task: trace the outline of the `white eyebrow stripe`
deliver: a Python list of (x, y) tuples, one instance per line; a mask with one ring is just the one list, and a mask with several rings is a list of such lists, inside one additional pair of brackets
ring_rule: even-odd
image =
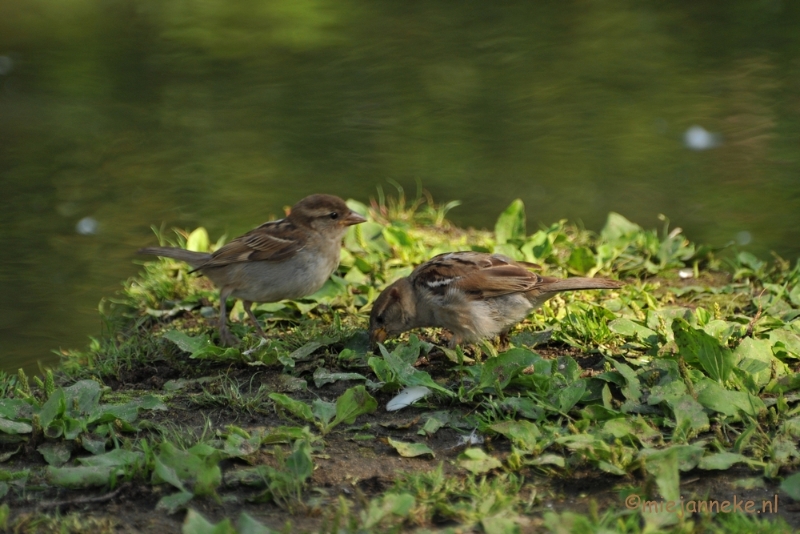
[(436, 280), (426, 281), (426, 285), (432, 288), (438, 287), (440, 286), (447, 285), (461, 278), (459, 276), (454, 278), (450, 278), (446, 279)]

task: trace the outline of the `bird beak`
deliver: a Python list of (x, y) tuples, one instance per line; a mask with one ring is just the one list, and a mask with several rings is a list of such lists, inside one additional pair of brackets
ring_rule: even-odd
[(350, 226), (366, 222), (367, 219), (355, 212), (351, 211), (348, 215), (341, 220), (341, 224), (346, 226)]
[(379, 343), (383, 343), (387, 337), (387, 332), (385, 328), (380, 327), (370, 332), (370, 342), (373, 347)]

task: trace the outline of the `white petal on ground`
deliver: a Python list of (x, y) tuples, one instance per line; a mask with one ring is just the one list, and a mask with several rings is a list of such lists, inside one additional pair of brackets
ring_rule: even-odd
[(389, 401), (386, 406), (386, 411), (395, 411), (406, 407), (418, 400), (426, 396), (430, 393), (430, 389), (424, 386), (415, 386), (411, 387), (407, 387)]

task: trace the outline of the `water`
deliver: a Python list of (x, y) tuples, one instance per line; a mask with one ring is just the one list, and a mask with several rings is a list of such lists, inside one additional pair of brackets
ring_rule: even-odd
[(646, 227), (660, 227), (659, 213), (665, 214), (693, 240), (716, 244), (736, 240), (765, 259), (771, 250), (794, 260), (800, 253), (800, 5), (776, 0), (717, 2), (516, 1), (494, 6), (486, 2), (290, 1), (85, 1), (66, 4), (54, 0), (0, 1), (0, 248), (0, 369), (56, 363), (52, 349), (84, 346), (101, 328), (96, 304), (137, 271), (134, 250), (156, 242), (149, 226), (208, 228), (213, 237), (239, 235), (311, 192), (328, 192), (365, 201), (389, 178), (412, 190), (417, 179), (440, 201), (463, 200), (450, 217), (462, 226), (489, 227), (510, 200), (520, 196), (527, 206), (529, 230), (565, 217), (598, 230), (613, 209)]

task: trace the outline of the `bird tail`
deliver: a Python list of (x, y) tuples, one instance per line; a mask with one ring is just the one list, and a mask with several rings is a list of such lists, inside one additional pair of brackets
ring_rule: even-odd
[(542, 283), (540, 288), (543, 292), (552, 293), (576, 290), (601, 289), (612, 289), (621, 288), (624, 284), (618, 281), (614, 280), (599, 278), (592, 278), (578, 277), (562, 279), (547, 277), (542, 277)]
[(163, 257), (167, 257), (183, 261), (187, 263), (196, 269), (200, 267), (204, 264), (211, 258), (211, 254), (192, 251), (175, 247), (145, 247), (137, 251), (138, 254), (153, 255)]

